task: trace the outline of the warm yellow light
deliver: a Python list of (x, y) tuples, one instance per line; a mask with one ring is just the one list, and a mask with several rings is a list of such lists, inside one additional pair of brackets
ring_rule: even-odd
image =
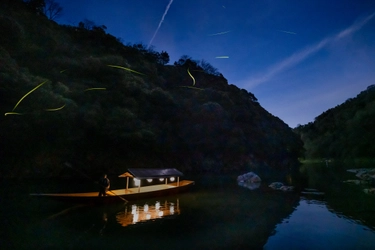
[(152, 182), (152, 179), (147, 179), (147, 180), (149, 183)]
[(138, 214), (134, 214), (133, 217), (133, 223), (134, 223), (138, 222), (139, 216)]
[(173, 215), (174, 213), (174, 206), (175, 205), (171, 204), (170, 209), (170, 214)]
[(175, 177), (171, 177), (170, 180), (171, 181), (173, 182), (175, 179)]
[(133, 215), (136, 214), (137, 206), (136, 205), (132, 205), (132, 212), (131, 212)]
[(160, 203), (158, 200), (155, 205), (155, 209), (158, 210), (160, 209)]

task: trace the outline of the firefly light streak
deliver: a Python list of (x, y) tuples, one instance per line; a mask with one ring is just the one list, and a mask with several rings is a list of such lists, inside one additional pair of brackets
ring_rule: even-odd
[(65, 103), (64, 105), (58, 108), (50, 109), (45, 109), (45, 111), (54, 112), (52, 111), (57, 111), (63, 109), (66, 105)]
[(142, 75), (146, 75), (144, 74), (131, 69), (120, 66), (114, 65), (106, 65), (113, 68), (117, 68), (125, 70), (131, 72)]
[(190, 77), (192, 78), (193, 82), (193, 87), (195, 84), (195, 79), (191, 73), (190, 72), (188, 67), (187, 71)]
[(188, 88), (198, 90), (204, 90), (204, 89), (191, 86), (179, 86), (182, 88)]
[[(7, 112), (3, 115), (5, 116), (10, 115), (23, 115), (23, 114), (18, 112), (14, 112), (14, 111), (22, 101), (24, 99), (30, 94), (34, 91), (39, 88), (47, 82), (49, 81), (47, 80), (38, 85), (23, 96), (17, 103), (12, 110), (12, 112)], [(64, 108), (66, 104), (64, 104), (64, 105), (58, 108), (49, 109), (45, 109), (45, 111), (49, 111), (51, 112), (60, 110)]]
[(4, 114), (4, 116), (11, 115), (24, 115), (22, 113), (14, 112), (8, 112)]
[(98, 87), (94, 88), (89, 88), (84, 90), (84, 91), (97, 90), (106, 90), (106, 88), (101, 88)]
[(22, 97), (17, 103), (12, 110), (13, 111), (14, 111), (24, 98), (25, 98), (34, 91), (40, 87), (47, 82), (49, 81), (47, 80), (43, 82), (38, 85)]

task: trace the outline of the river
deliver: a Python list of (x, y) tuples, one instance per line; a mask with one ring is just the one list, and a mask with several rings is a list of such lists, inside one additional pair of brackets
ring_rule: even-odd
[[(236, 176), (203, 176), (193, 179), (197, 182), (190, 192), (172, 196), (130, 202), (126, 204), (122, 202), (99, 206), (71, 204), (56, 201), (42, 200), (30, 197), (28, 193), (65, 191), (71, 189), (93, 189), (94, 185), (85, 180), (71, 181), (42, 181), (38, 180), (18, 181), (1, 181), (1, 249), (179, 249), (370, 249), (375, 249), (375, 220), (373, 215), (375, 210), (375, 196), (363, 193), (361, 186), (343, 183), (343, 180), (350, 178), (355, 179), (355, 175), (324, 166), (312, 166), (303, 165), (298, 178), (289, 176), (281, 179), (264, 179), (259, 189), (251, 190), (236, 184)], [(283, 181), (296, 186), (296, 191), (290, 192), (274, 191), (269, 189), (268, 184), (272, 181)], [(124, 184), (111, 177), (113, 185), (119, 188)], [(305, 190), (309, 193), (300, 193)]]

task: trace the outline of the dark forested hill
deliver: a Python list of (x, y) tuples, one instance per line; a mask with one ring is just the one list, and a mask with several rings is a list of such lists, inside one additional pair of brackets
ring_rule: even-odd
[(282, 121), (262, 108), (253, 94), (228, 83), (226, 79), (214, 68), (204, 61), (196, 61), (185, 55), (173, 65), (166, 65), (170, 59), (167, 53), (147, 49), (142, 45), (124, 45), (115, 37), (105, 32), (105, 26), (96, 26), (83, 22), (77, 27), (59, 25), (21, 1), (2, 1), (0, 3), (0, 107), (2, 115), (0, 122), (0, 175), (5, 176), (60, 176), (65, 174), (64, 163), (68, 162), (88, 172), (122, 173), (129, 167), (176, 167), (182, 170), (200, 172), (229, 172), (267, 166), (276, 169), (284, 169), (300, 155), (302, 143), (298, 136)]
[(371, 85), (366, 90), (362, 92), (354, 98), (349, 99), (344, 103), (326, 111), (317, 117), (315, 121), (303, 126), (298, 126), (295, 130), (301, 137), (305, 146), (307, 158), (335, 158), (340, 159), (375, 158), (375, 85)]

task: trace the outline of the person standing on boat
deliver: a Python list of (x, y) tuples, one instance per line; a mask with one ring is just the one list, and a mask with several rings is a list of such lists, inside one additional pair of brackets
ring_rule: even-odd
[(106, 196), (106, 192), (109, 190), (110, 184), (110, 180), (108, 179), (106, 174), (104, 174), (102, 178), (99, 180), (99, 184), (100, 188), (99, 195), (97, 196)]

